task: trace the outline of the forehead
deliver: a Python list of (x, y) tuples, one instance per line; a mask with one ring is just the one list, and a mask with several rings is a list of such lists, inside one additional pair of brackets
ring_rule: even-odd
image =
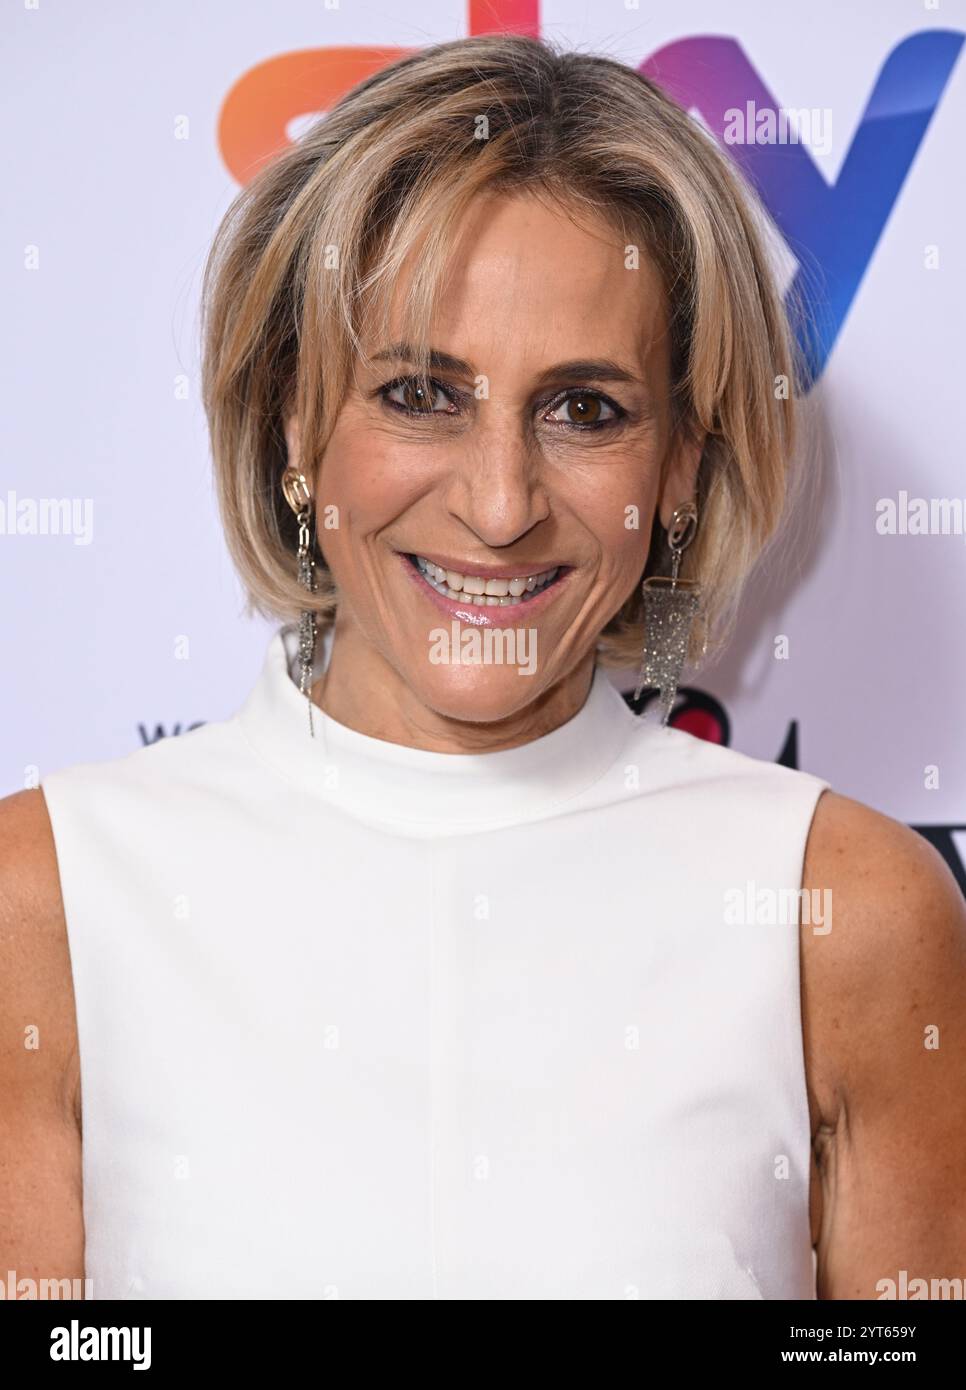
[[(552, 361), (590, 357), (611, 358), (639, 366), (666, 351), (666, 307), (660, 273), (641, 245), (633, 256), (635, 232), (620, 233), (610, 222), (590, 212), (572, 213), (530, 193), (484, 195), (472, 202), (459, 223), (441, 279), (441, 291), (430, 337), (432, 345), (469, 360), (481, 370), (521, 371)], [(394, 337), (404, 337), (404, 311), (415, 250), (405, 262), (391, 298), (390, 321)]]

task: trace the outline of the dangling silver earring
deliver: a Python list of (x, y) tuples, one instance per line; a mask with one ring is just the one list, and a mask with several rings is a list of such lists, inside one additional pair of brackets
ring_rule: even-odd
[(697, 507), (689, 501), (675, 508), (667, 534), (668, 544), (673, 554), (671, 576), (653, 576), (642, 582), (645, 624), (645, 641), (639, 678), (633, 697), (636, 703), (645, 684), (660, 691), (661, 725), (666, 725), (676, 696), (678, 684), (686, 657), (692, 623), (699, 606), (701, 591), (699, 583), (678, 578), (681, 554), (692, 541), (697, 529)]
[[(314, 552), (313, 547), (311, 494), (305, 478), (296, 468), (288, 467), (283, 474), (282, 487), (287, 501), (296, 515), (299, 529), (298, 548), (298, 583), (311, 595), (316, 590)], [(313, 708), (311, 697), (311, 677), (314, 666), (317, 631), (317, 616), (312, 608), (303, 608), (300, 615), (299, 634), (299, 690), (307, 699), (310, 736), (314, 737)]]

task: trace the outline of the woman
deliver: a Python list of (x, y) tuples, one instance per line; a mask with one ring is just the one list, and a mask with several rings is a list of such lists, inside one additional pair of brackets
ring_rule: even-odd
[(0, 1264), (32, 1278), (88, 1276), (94, 1298), (871, 1298), (899, 1271), (956, 1276), (966, 1267), (964, 911), (949, 871), (922, 838), (806, 774), (763, 762), (634, 715), (605, 673), (639, 661), (669, 707), (681, 662), (724, 640), (742, 579), (780, 522), (792, 434), (792, 353), (750, 195), (706, 136), (655, 88), (619, 63), (490, 36), (432, 47), (369, 78), (240, 194), (217, 237), (205, 283), (205, 399), (227, 540), (255, 607), (283, 621), (239, 714), (108, 763), (71, 767), (3, 803), (4, 1213)]

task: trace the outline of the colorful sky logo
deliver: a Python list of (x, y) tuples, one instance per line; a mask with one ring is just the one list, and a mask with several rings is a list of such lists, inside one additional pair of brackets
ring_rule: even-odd
[(944, 90), (963, 43), (962, 33), (928, 30), (905, 39), (888, 56), (877, 77), (835, 184), (826, 180), (804, 144), (725, 144), (726, 112), (752, 103), (760, 110), (777, 110), (780, 106), (735, 39), (720, 37), (691, 37), (666, 46), (641, 64), (639, 69), (686, 109), (695, 109), (758, 192), (799, 266), (789, 294), (803, 310), (796, 328), (812, 382), (820, 376)]
[[(836, 181), (829, 184), (804, 143), (725, 143), (726, 113), (753, 103), (759, 111), (781, 108), (735, 38), (697, 36), (675, 41), (648, 57), (638, 68), (686, 109), (694, 109), (756, 188), (799, 267), (788, 294), (810, 385), (820, 377), (959, 56), (965, 35), (949, 30), (929, 30), (909, 36), (888, 55), (875, 81)], [(291, 139), (291, 124), (300, 116), (326, 110), (351, 86), (412, 50), (397, 47), (347, 46), (281, 54), (249, 70), (228, 93), (219, 116), (218, 140), (226, 166), (242, 184)], [(539, 33), (539, 0), (469, 0), (467, 32)]]

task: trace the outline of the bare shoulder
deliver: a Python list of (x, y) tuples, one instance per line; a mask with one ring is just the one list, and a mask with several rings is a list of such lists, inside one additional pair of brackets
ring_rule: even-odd
[(16, 954), (18, 947), (36, 950), (38, 936), (59, 935), (64, 922), (63, 909), (54, 840), (43, 791), (38, 789), (18, 792), (0, 799), (0, 910), (5, 948)]
[(0, 1268), (17, 1271), (18, 1279), (73, 1279), (84, 1275), (84, 1248), (80, 1078), (73, 985), (54, 840), (42, 791), (24, 791), (0, 800), (0, 1116)]
[(8, 1102), (12, 1092), (19, 1092), (21, 1101), (37, 1091), (41, 1077), (66, 1089), (65, 1102), (74, 1107), (77, 1076), (77, 1038), (69, 950), (54, 840), (43, 791), (27, 790), (0, 799), (0, 1076)]
[[(821, 929), (802, 928), (802, 960), (808, 1024), (825, 1042), (816, 1070), (816, 1092), (824, 1111), (837, 1105), (842, 1089), (876, 1058), (886, 1055), (897, 1065), (895, 1027), (946, 998), (958, 1005), (966, 978), (966, 903), (944, 859), (927, 840), (909, 827), (854, 800), (826, 790), (817, 804), (805, 855), (802, 886), (829, 906)], [(907, 1063), (918, 1062), (923, 1038), (909, 1031)], [(941, 1019), (922, 1016), (922, 1028)], [(886, 1053), (876, 1050), (888, 1040)]]
[(22, 791), (0, 798), (0, 864), (3, 868), (3, 884), (6, 891), (27, 890), (46, 892), (49, 898), (59, 901), (59, 886), (53, 836), (45, 798), (41, 789)]
[(826, 791), (817, 804), (805, 856), (803, 887), (826, 905), (821, 926), (802, 928), (803, 1029), (815, 1159), (821, 1178), (821, 1203), (817, 1203), (820, 1298), (876, 1297), (882, 1279), (895, 1281), (899, 1269), (947, 1273), (966, 1249), (966, 1191), (961, 1182), (966, 1156), (966, 902), (941, 855), (916, 831), (854, 800)]
[(821, 794), (814, 814), (806, 852), (806, 870), (818, 881), (834, 883), (853, 893), (858, 890), (862, 902), (876, 901), (880, 908), (890, 903), (900, 909), (903, 896), (938, 895), (940, 901), (960, 903), (962, 896), (943, 858), (925, 838), (902, 823), (858, 801), (829, 790)]

